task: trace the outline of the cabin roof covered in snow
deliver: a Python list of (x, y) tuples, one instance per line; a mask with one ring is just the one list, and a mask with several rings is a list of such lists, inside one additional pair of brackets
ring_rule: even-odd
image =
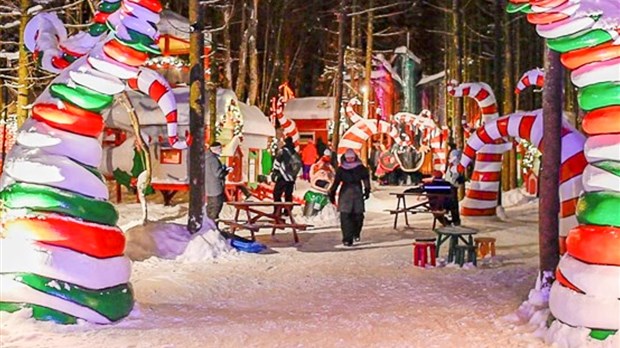
[[(152, 125), (164, 125), (166, 122), (165, 117), (155, 101), (148, 96), (136, 91), (128, 91), (129, 98), (137, 114), (141, 125), (145, 126)], [(180, 87), (172, 89), (177, 103), (178, 125), (189, 125), (189, 87)], [(106, 121), (106, 126), (132, 130), (128, 113), (124, 107), (118, 103), (115, 103), (108, 113)], [(218, 89), (217, 94), (217, 117), (222, 116), (226, 112), (226, 108), (231, 99), (237, 101), (236, 96), (232, 90)], [(207, 112), (204, 123), (208, 123), (209, 117)], [(204, 100), (209, 100), (207, 95)]]
[(316, 96), (314, 97), (295, 98), (288, 101), (285, 106), (283, 112), (286, 117), (295, 120), (317, 120), (332, 119), (334, 110), (335, 97)]
[(243, 134), (250, 134), (275, 137), (275, 129), (268, 118), (265, 115), (258, 107), (249, 105), (241, 102), (237, 103), (243, 117), (243, 123), (244, 121), (243, 130)]
[[(189, 20), (181, 15), (173, 11), (167, 9), (162, 11), (160, 15), (160, 22), (156, 25), (161, 35), (167, 35), (184, 40), (189, 42), (189, 37), (190, 31)], [(207, 31), (204, 38), (205, 42), (210, 41), (210, 35)]]
[(434, 82), (445, 77), (446, 73), (446, 71), (445, 70), (438, 73), (432, 75), (424, 76), (423, 76), (417, 84), (417, 86), (419, 86)]
[[(268, 118), (256, 106), (252, 106), (239, 102), (235, 94), (232, 90), (224, 89), (218, 89), (217, 94), (217, 105), (216, 109), (218, 118), (224, 115), (231, 100), (236, 101), (244, 120), (244, 134), (251, 134), (265, 136), (275, 136), (275, 130)], [(166, 123), (165, 117), (159, 107), (150, 97), (135, 91), (129, 91), (128, 94), (142, 126), (164, 126)], [(106, 126), (128, 130), (132, 129), (128, 113), (122, 105), (115, 103), (108, 113), (106, 121)], [(173, 90), (177, 103), (178, 119), (178, 125), (189, 125), (189, 87), (180, 87)], [(204, 121), (207, 125), (209, 121), (208, 111)], [(207, 96), (204, 100), (209, 100)]]
[(418, 64), (421, 64), (422, 62), (420, 58), (418, 57), (411, 51), (405, 46), (399, 46), (401, 47), (397, 47), (394, 51), (394, 53), (399, 54), (404, 54)]

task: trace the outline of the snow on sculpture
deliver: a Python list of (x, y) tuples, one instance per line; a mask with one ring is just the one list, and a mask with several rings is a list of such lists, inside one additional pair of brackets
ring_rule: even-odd
[[(12, 312), (22, 308), (31, 308), (33, 318), (73, 324), (78, 318), (103, 325), (127, 317), (133, 306), (133, 291), (129, 282), (130, 262), (123, 254), (126, 238), (116, 224), (119, 218), (116, 210), (108, 201), (108, 190), (103, 178), (97, 170), (101, 160), (101, 145), (98, 138), (103, 129), (102, 112), (111, 106), (115, 96), (125, 90), (126, 85), (148, 94), (157, 101), (166, 116), (169, 143), (179, 150), (188, 145), (176, 135), (176, 102), (166, 81), (151, 70), (139, 67), (148, 59), (150, 53), (158, 53), (156, 25), (162, 8), (158, 0), (125, 0), (113, 2), (105, 0), (101, 5), (89, 32), (74, 39), (49, 35), (51, 22), (57, 33), (64, 31), (49, 14), (33, 18), (29, 31), (36, 40), (32, 47), (43, 55), (43, 67), (60, 73), (34, 103), (31, 116), (19, 131), (16, 144), (6, 158), (5, 170), (0, 180), (0, 199), (2, 203), (2, 251), (0, 255), (0, 310)], [(91, 49), (73, 62), (66, 54), (68, 47), (78, 47), (82, 36), (88, 47), (93, 43), (86, 38), (90, 34), (100, 38)], [(63, 46), (67, 41), (76, 42), (75, 46)], [(60, 56), (70, 65), (53, 63), (61, 61)], [(64, 50), (53, 50), (54, 45), (60, 45)], [(112, 33), (103, 35), (107, 27)]]
[[(476, 153), (476, 161), (474, 165), (474, 169), (469, 187), (466, 191), (466, 196), (461, 203), (461, 214), (468, 216), (491, 216), (496, 214), (502, 161), (502, 154), (510, 149), (512, 144), (500, 139), (491, 144), (485, 144), (483, 148)], [(496, 119), (499, 115), (495, 96), (489, 85), (485, 83), (463, 83), (459, 84), (455, 81), (450, 81), (447, 87), (448, 93), (454, 97), (463, 97), (467, 96), (475, 99), (481, 109), (482, 119), (485, 123)]]
[(620, 222), (618, 211), (620, 204), (620, 109), (620, 10), (617, 0), (527, 1), (511, 0), (507, 11), (527, 13), (528, 22), (536, 25), (537, 33), (547, 39), (548, 47), (561, 53), (562, 64), (571, 71), (571, 80), (579, 88), (578, 101), (581, 108), (586, 111), (582, 125), (588, 137), (583, 148), (587, 164), (582, 176), (584, 192), (580, 196), (575, 211), (580, 226), (571, 229), (566, 240), (567, 252), (561, 259), (550, 294), (549, 305), (553, 316), (562, 323), (575, 327), (589, 328), (591, 338), (602, 340), (616, 333), (620, 326)]

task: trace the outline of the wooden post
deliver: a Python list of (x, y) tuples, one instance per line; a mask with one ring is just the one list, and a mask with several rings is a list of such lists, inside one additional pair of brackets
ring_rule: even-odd
[(338, 27), (338, 62), (335, 80), (335, 100), (333, 116), (334, 131), (332, 137), (332, 147), (334, 151), (337, 151), (340, 138), (339, 130), (340, 128), (340, 110), (342, 102), (343, 86), (344, 58), (344, 36), (345, 22), (344, 24), (345, 16), (344, 12), (345, 4), (345, 0), (341, 0), (340, 3), (337, 15)]
[(189, 0), (190, 44), (190, 98), (189, 102), (190, 116), (190, 133), (192, 138), (192, 142), (189, 149), (189, 176), (190, 182), (188, 222), (187, 228), (190, 233), (195, 233), (199, 231), (202, 226), (205, 201), (205, 177), (204, 120), (204, 69), (202, 56), (204, 53), (204, 16), (200, 13), (200, 0)]
[[(558, 215), (560, 207), (559, 194), (559, 178), (561, 159), (561, 133), (562, 111), (562, 98), (563, 90), (562, 86), (563, 70), (560, 60), (560, 54), (549, 49), (545, 46), (545, 79), (543, 93), (543, 120), (544, 136), (542, 142), (544, 153), (542, 157), (542, 168), (540, 177), (539, 230), (540, 270), (543, 277), (552, 278), (559, 261), (559, 220)], [(543, 279), (543, 284), (550, 284), (553, 279)]]

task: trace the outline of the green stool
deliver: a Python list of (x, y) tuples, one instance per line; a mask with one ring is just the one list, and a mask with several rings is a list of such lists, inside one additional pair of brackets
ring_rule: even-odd
[(463, 266), (465, 262), (465, 257), (467, 254), (467, 261), (473, 263), (475, 267), (477, 264), (476, 246), (461, 245), (457, 245), (452, 249), (454, 254), (454, 261), (461, 266)]

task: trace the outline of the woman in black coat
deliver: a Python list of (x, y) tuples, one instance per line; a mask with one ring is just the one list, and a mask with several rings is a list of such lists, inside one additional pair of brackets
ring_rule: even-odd
[(354, 240), (359, 241), (364, 218), (364, 200), (368, 199), (370, 194), (370, 182), (368, 169), (361, 162), (355, 153), (352, 149), (348, 149), (343, 156), (341, 165), (337, 169), (334, 183), (330, 189), (329, 196), (332, 203), (335, 203), (336, 192), (341, 185), (338, 202), (338, 208), (340, 215), (341, 228), (343, 236), (342, 242), (346, 246), (352, 246)]

